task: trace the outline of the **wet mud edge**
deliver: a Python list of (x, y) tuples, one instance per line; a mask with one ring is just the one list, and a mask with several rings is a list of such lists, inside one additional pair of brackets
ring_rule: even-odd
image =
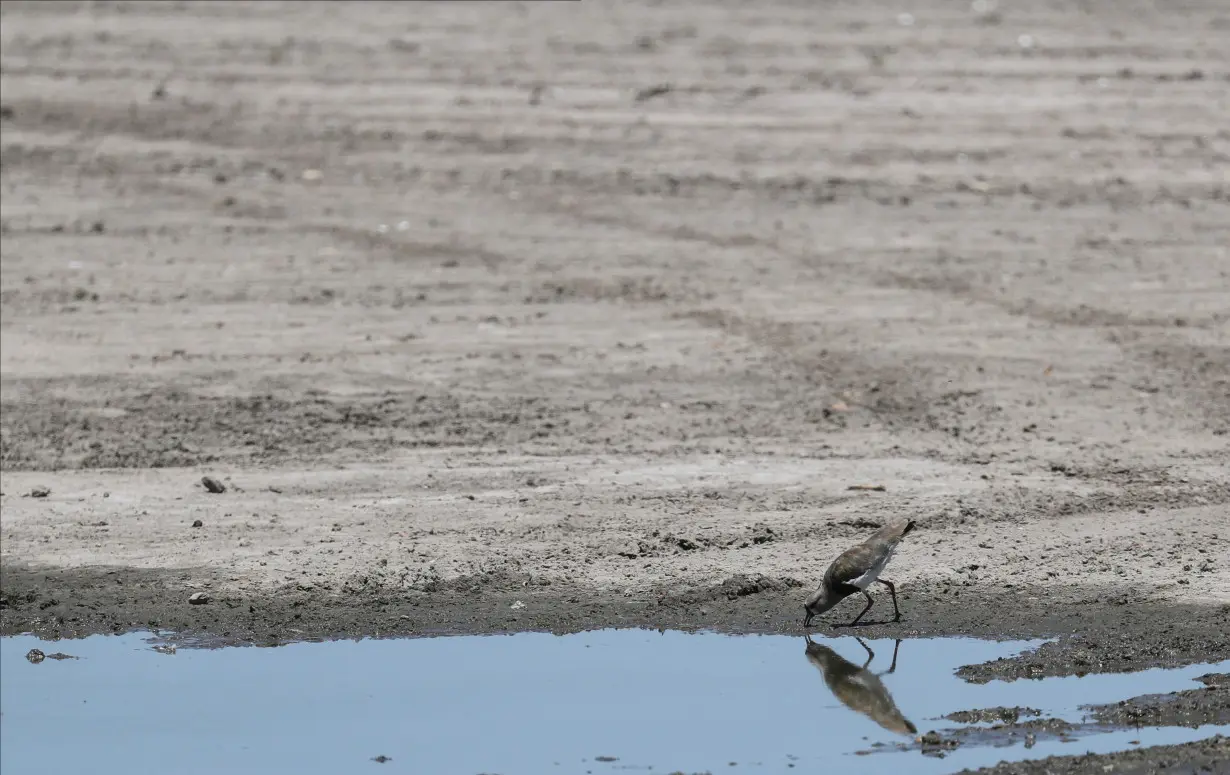
[[(801, 615), (806, 588), (797, 581), (739, 576), (708, 588), (650, 590), (632, 597), (581, 586), (539, 586), (516, 574), (493, 573), (442, 583), (427, 591), (349, 582), (340, 589), (297, 585), (245, 589), (204, 572), (115, 568), (39, 569), (10, 561), (0, 563), (0, 635), (31, 633), (52, 639), (142, 630), (174, 633), (174, 640), (202, 645), (274, 645), (296, 641), (370, 637), (465, 635), (523, 632), (565, 633), (607, 628), (707, 630), (737, 634), (802, 634)], [(1085, 587), (972, 591), (955, 598), (940, 589), (915, 584), (901, 593), (904, 621), (888, 623), (888, 605), (871, 611), (867, 627), (834, 627), (847, 612), (836, 609), (813, 634), (833, 636), (857, 634), (865, 638), (964, 636), (995, 639), (1055, 638), (1039, 648), (1014, 657), (962, 668), (959, 675), (974, 682), (1170, 667), (1223, 659), (1230, 653), (1230, 606), (1173, 605), (1125, 598), (1124, 593)]]

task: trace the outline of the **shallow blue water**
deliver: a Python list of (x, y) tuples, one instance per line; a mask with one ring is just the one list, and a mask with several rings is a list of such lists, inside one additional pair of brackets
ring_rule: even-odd
[[(818, 771), (839, 763), (845, 773), (939, 773), (1011, 759), (1122, 749), (1135, 739), (1146, 745), (1199, 739), (1230, 728), (1160, 729), (1086, 736), (1070, 743), (1040, 741), (1033, 749), (961, 747), (941, 761), (913, 751), (856, 756), (874, 743), (908, 742), (914, 735), (893, 732), (831, 692), (819, 667), (805, 655), (805, 638), (786, 636), (730, 636), (635, 630), (609, 630), (562, 636), (545, 634), (307, 643), (274, 648), (182, 649), (171, 655), (154, 652), (146, 635), (101, 636), (49, 644), (27, 636), (0, 639), (0, 770), (6, 775), (50, 773), (349, 773), (493, 773), (738, 772), (750, 768), (759, 773)], [(971, 685), (953, 675), (959, 666), (1011, 655), (1038, 643), (998, 643), (964, 639), (917, 639), (900, 642), (895, 672), (881, 677), (883, 693), (919, 731), (956, 726), (940, 717), (952, 711), (1001, 705), (1029, 705), (1075, 722), (1082, 704), (1111, 702), (1137, 695), (1197, 687), (1190, 677), (1230, 667), (1230, 662), (1132, 674)], [(838, 653), (856, 671), (868, 654), (854, 637), (814, 640)], [(867, 641), (874, 654), (872, 673), (889, 669), (894, 641)], [(30, 664), (24, 654), (32, 648), (70, 653), (82, 659)]]

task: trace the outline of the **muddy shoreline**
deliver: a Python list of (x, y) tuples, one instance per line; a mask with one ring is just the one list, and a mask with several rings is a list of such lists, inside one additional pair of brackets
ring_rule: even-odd
[[(683, 593), (666, 589), (636, 600), (577, 587), (536, 586), (526, 577), (499, 575), (442, 585), (447, 588), (429, 592), (368, 586), (339, 593), (293, 586), (252, 594), (238, 594), (201, 577), (185, 585), (183, 572), (108, 570), (33, 570), (9, 564), (0, 568), (0, 635), (30, 632), (47, 638), (70, 638), (143, 629), (163, 631), (173, 643), (207, 645), (276, 645), (300, 641), (344, 638), (466, 635), (542, 631), (560, 634), (611, 627), (718, 631), (736, 634), (801, 634), (801, 600), (807, 592), (791, 580), (741, 577)], [(858, 628), (833, 627), (844, 618), (830, 617), (812, 633), (877, 638), (894, 637), (961, 636), (998, 639), (1053, 639), (1036, 649), (1012, 658), (962, 668), (958, 675), (975, 682), (1171, 667), (1213, 660), (1230, 653), (1230, 606), (1139, 603), (1091, 609), (1099, 591), (1086, 588), (1048, 589), (1045, 596), (1030, 596), (1025, 589), (1006, 595), (965, 594), (957, 604), (942, 589), (915, 585), (900, 596), (906, 619), (896, 624), (871, 614)], [(204, 592), (209, 601), (199, 605), (188, 601), (195, 592)]]
[[(582, 589), (546, 589), (503, 576), (429, 592), (368, 588), (339, 594), (290, 587), (258, 595), (213, 594), (199, 575), (189, 588), (205, 590), (209, 602), (190, 604), (184, 593), (184, 572), (124, 570), (33, 570), (10, 563), (0, 567), (0, 635), (31, 632), (45, 638), (77, 638), (99, 633), (156, 630), (165, 642), (184, 649), (246, 645), (267, 646), (336, 638), (426, 637), (544, 631), (561, 634), (610, 627), (638, 627), (757, 634), (801, 633), (796, 611), (802, 589), (787, 580), (743, 577), (708, 588), (663, 592), (651, 600), (614, 599)], [(1142, 670), (1224, 659), (1230, 652), (1230, 606), (1136, 603), (1089, 612), (1090, 589), (1048, 590), (1045, 604), (1029, 603), (1031, 595), (967, 596), (955, 607), (944, 591), (915, 585), (901, 600), (909, 615), (900, 623), (878, 621), (852, 629), (824, 625), (812, 632), (832, 636), (855, 634), (865, 638), (951, 636), (1008, 639), (1050, 638), (1041, 648), (1008, 658), (960, 668), (958, 675), (975, 682)], [(1143, 726), (1196, 726), (1230, 724), (1230, 693), (1224, 672), (1197, 677), (1192, 688), (1088, 708), (1089, 720), (1078, 725), (1047, 718), (1028, 708), (968, 709), (947, 717), (962, 724), (989, 720), (991, 727), (951, 727), (922, 733), (907, 749), (938, 757), (957, 746), (1031, 746), (1040, 739), (1078, 742), (1088, 735)], [(979, 769), (983, 775), (1073, 774), (1106, 770), (1146, 773), (1164, 762), (1170, 772), (1214, 772), (1230, 758), (1230, 743), (1219, 737), (1200, 742), (1099, 755), (1058, 756)]]

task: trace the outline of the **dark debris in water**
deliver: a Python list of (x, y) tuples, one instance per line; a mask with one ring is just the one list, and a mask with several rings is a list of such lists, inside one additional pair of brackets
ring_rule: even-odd
[(923, 755), (932, 756), (942, 759), (950, 751), (960, 746), (963, 742), (951, 736), (946, 737), (933, 730), (917, 738), (916, 742), (920, 747)]
[(75, 660), (80, 658), (78, 657), (60, 652), (55, 652), (50, 654), (46, 654), (39, 649), (31, 649), (26, 655), (26, 659), (33, 664), (37, 664), (42, 662), (46, 659), (59, 660)]

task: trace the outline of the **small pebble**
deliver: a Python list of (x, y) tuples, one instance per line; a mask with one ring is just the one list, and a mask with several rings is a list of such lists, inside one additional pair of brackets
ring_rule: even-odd
[(201, 481), (202, 485), (211, 493), (218, 494), (225, 492), (227, 488), (220, 481), (211, 476), (204, 476)]
[(207, 593), (203, 592), (196, 592), (189, 597), (188, 602), (193, 605), (199, 605), (208, 603), (210, 599)]

